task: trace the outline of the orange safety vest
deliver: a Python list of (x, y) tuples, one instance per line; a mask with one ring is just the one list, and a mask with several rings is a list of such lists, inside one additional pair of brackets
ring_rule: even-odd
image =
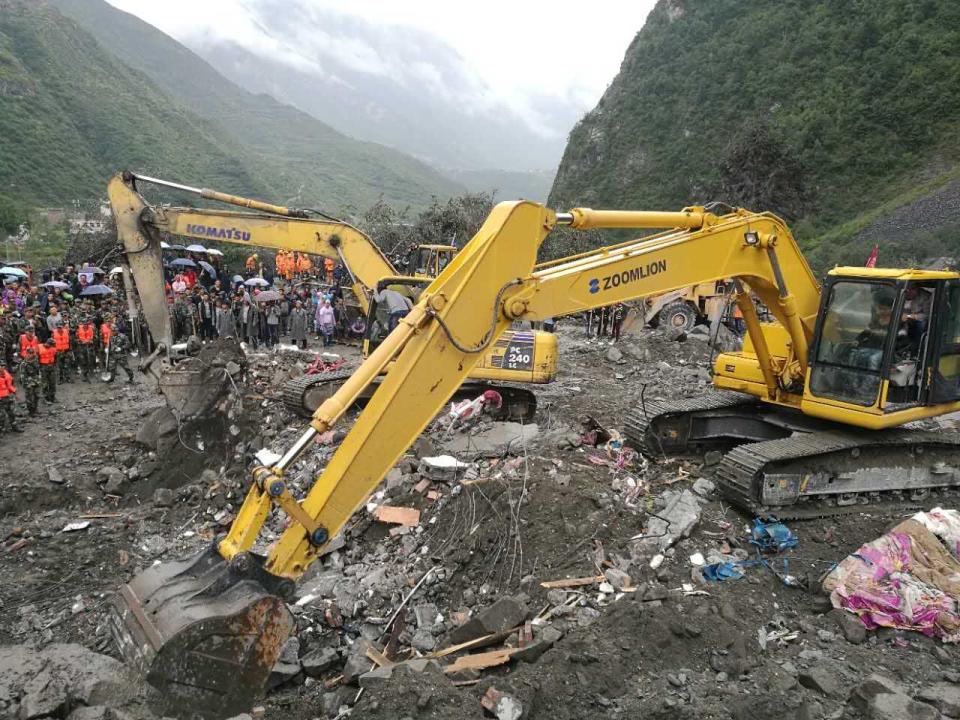
[(106, 323), (103, 323), (100, 328), (101, 338), (101, 343), (103, 347), (106, 347), (109, 343), (112, 332), (110, 325)]
[(57, 351), (65, 352), (70, 350), (70, 344), (69, 329), (66, 327), (61, 327), (53, 330), (53, 337)]
[(4, 368), (0, 373), (0, 399), (8, 397), (11, 393), (15, 393), (16, 389), (13, 385), (13, 379), (9, 372)]
[(94, 327), (92, 323), (86, 323), (78, 326), (77, 331), (78, 341), (82, 344), (88, 345), (94, 343)]
[(21, 357), (26, 358), (27, 354), (26, 351), (28, 347), (32, 347), (37, 354), (40, 346), (38, 338), (35, 335), (32, 340), (28, 338), (26, 334), (20, 334), (20, 353)]
[(50, 347), (46, 345), (42, 345), (39, 349), (39, 361), (41, 365), (51, 365), (56, 363), (57, 349), (54, 347)]

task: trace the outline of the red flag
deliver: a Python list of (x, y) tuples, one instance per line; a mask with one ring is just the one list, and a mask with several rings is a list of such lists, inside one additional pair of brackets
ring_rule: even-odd
[(879, 246), (875, 245), (873, 248), (871, 253), (865, 264), (865, 267), (870, 268), (876, 267), (878, 256)]

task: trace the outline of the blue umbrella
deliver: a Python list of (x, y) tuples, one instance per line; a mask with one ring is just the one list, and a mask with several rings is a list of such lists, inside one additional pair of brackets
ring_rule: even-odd
[(170, 267), (197, 267), (196, 263), (192, 260), (185, 258), (179, 258), (170, 262)]
[(91, 296), (110, 295), (114, 294), (114, 291), (106, 285), (98, 284), (86, 286), (80, 293), (81, 296)]
[(43, 283), (43, 287), (47, 287), (53, 289), (66, 289), (71, 286), (67, 283), (60, 281), (54, 280)]
[(241, 275), (234, 275), (232, 279), (233, 284), (234, 283), (241, 283), (245, 280), (244, 279)]
[(201, 260), (199, 263), (200, 266), (212, 279), (217, 280), (217, 273), (214, 267), (210, 263)]

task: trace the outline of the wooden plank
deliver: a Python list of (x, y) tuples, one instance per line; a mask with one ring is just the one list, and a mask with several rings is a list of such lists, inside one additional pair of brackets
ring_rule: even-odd
[(78, 516), (82, 519), (106, 519), (123, 517), (123, 513), (85, 513)]
[(375, 648), (371, 647), (366, 650), (366, 657), (376, 664), (379, 667), (393, 664), (386, 656), (375, 649)]
[(420, 511), (413, 508), (400, 507), (385, 505), (379, 505), (374, 512), (374, 516), (378, 521), (386, 523), (402, 525), (410, 527), (415, 527), (419, 525), (420, 519)]
[(513, 628), (511, 629), (496, 633), (492, 633), (478, 638), (445, 648), (428, 655), (429, 658), (439, 658), (459, 652), (477, 648), (499, 642), (505, 639), (520, 628)]
[(549, 589), (559, 588), (578, 587), (588, 585), (605, 581), (605, 577), (602, 575), (577, 578), (556, 580), (552, 581), (541, 582), (539, 586)]
[(512, 655), (520, 649), (517, 648), (505, 648), (471, 655), (465, 655), (460, 657), (452, 663), (444, 668), (444, 672), (448, 674), (467, 669), (476, 669), (478, 670), (501, 665), (507, 663)]

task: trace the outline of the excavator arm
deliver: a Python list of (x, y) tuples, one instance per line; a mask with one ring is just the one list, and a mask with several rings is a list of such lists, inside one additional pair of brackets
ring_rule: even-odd
[[(769, 305), (788, 329), (797, 363), (804, 366), (818, 295), (818, 287), (785, 226), (773, 216), (744, 212), (718, 217), (698, 207), (677, 213), (575, 211), (558, 214), (533, 202), (498, 204), (475, 236), (423, 293), (411, 312), (334, 395), (317, 408), (309, 428), (274, 466), (255, 468), (249, 492), (227, 536), (192, 561), (154, 566), (130, 581), (116, 601), (115, 632), (122, 650), (147, 672), (149, 681), (174, 696), (188, 697), (193, 710), (212, 718), (240, 712), (257, 697), (293, 623), (281, 599), (331, 541), (466, 378), (486, 348), (517, 319), (538, 319), (606, 305), (716, 278), (736, 277)], [(291, 494), (286, 477), (294, 462), (313, 445), (314, 437), (335, 425), (357, 397), (388, 365), (392, 366), (344, 440), (302, 501)], [(594, 228), (673, 228), (665, 233), (536, 267), (538, 247), (557, 223)], [(264, 557), (252, 552), (263, 525), (275, 505), (291, 518), (287, 528)]]
[[(360, 230), (344, 222), (311, 217), (307, 211), (288, 208), (207, 189), (195, 188), (139, 175), (126, 171), (113, 176), (108, 186), (108, 195), (116, 220), (119, 238), (125, 249), (137, 286), (145, 318), (155, 339), (170, 346), (171, 332), (164, 288), (160, 242), (162, 232), (192, 239), (307, 253), (341, 261), (351, 276), (351, 287), (365, 315), (369, 309), (369, 293), (381, 278), (396, 275), (395, 269), (374, 242)], [(151, 206), (136, 189), (138, 181), (162, 186), (194, 194), (202, 198), (247, 208), (256, 212), (203, 208)]]

